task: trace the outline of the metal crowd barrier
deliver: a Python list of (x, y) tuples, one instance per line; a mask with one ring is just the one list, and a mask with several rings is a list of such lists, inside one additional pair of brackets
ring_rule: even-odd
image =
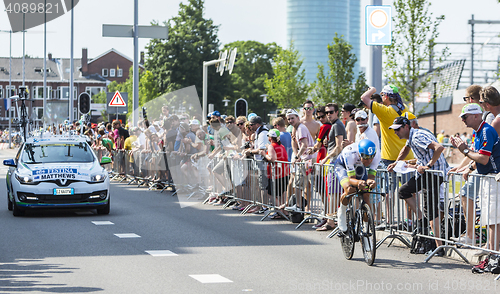
[[(217, 196), (227, 197), (223, 209), (239, 203), (242, 215), (260, 206), (265, 211), (261, 220), (278, 215), (288, 220), (293, 212), (307, 216), (295, 227), (298, 228), (309, 220), (323, 218), (335, 220), (342, 190), (339, 182), (334, 175), (334, 165), (313, 164), (306, 162), (276, 162), (272, 163), (236, 156), (223, 155), (209, 160), (207, 156), (202, 157), (195, 161), (185, 156), (182, 160), (178, 154), (168, 154), (164, 152), (133, 152), (120, 150), (113, 152), (112, 174), (121, 181), (128, 178), (129, 184), (136, 182), (139, 186), (148, 185), (150, 189), (156, 185), (163, 190), (171, 186), (175, 192), (183, 189), (190, 193), (188, 198), (196, 194), (204, 195), (205, 203)], [(412, 211), (406, 201), (398, 197), (401, 187), (416, 173), (400, 174), (383, 169), (379, 169), (376, 176), (377, 192), (385, 193), (385, 197), (373, 196), (370, 203), (378, 230), (385, 230), (388, 234), (377, 242), (377, 248), (390, 239), (389, 246), (397, 239), (407, 246), (411, 248), (411, 238), (421, 237), (436, 241), (436, 249), (429, 253), (426, 263), (442, 248), (448, 255), (453, 249), (466, 263), (470, 262), (456, 247), (475, 249), (490, 253), (499, 254), (500, 232), (500, 185), (493, 175), (470, 174), (468, 180), (464, 180), (461, 174), (453, 173), (445, 175), (440, 171), (427, 170), (421, 177), (429, 177), (427, 183), (417, 188), (418, 192), (412, 196), (416, 205), (416, 211)], [(99, 158), (109, 155), (106, 149), (99, 148), (94, 151)], [(185, 170), (186, 162), (192, 167), (193, 175)], [(174, 181), (170, 174), (179, 174), (184, 175)], [(335, 229), (328, 237), (333, 237), (339, 230)], [(442, 177), (443, 183), (437, 182), (438, 177)], [(474, 236), (467, 241), (463, 236)], [(425, 218), (429, 221), (418, 221)]]

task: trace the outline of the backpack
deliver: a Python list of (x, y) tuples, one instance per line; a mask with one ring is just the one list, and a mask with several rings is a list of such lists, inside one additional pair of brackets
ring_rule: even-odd
[(415, 254), (424, 254), (431, 251), (435, 250), (437, 247), (435, 241), (432, 239), (421, 236), (415, 236), (413, 237), (411, 246), (410, 253)]
[[(300, 223), (303, 221), (304, 217), (303, 213), (295, 212), (291, 211), (293, 212), (290, 212), (290, 219), (292, 222), (293, 223)], [(288, 202), (288, 206), (290, 206), (290, 207), (296, 204), (296, 197), (294, 193), (293, 195), (291, 195)], [(304, 197), (300, 197), (302, 198), (302, 208), (306, 206), (307, 205), (307, 201)]]

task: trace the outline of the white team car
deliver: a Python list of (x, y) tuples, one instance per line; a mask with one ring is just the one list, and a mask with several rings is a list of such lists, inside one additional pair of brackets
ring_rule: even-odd
[(4, 160), (3, 164), (10, 167), (6, 177), (7, 187), (8, 209), (13, 211), (14, 216), (24, 215), (25, 211), (33, 209), (72, 208), (97, 209), (97, 214), (109, 214), (110, 208), (110, 184), (108, 172), (101, 166), (111, 162), (110, 157), (103, 157), (100, 163), (91, 148), (86, 141), (86, 136), (51, 136), (47, 137), (29, 137), (19, 150), (15, 158)]

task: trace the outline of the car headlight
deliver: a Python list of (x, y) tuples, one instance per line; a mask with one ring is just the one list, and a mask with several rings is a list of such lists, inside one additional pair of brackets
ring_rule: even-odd
[(106, 178), (106, 174), (95, 174), (90, 177), (91, 182), (97, 183), (100, 182), (104, 182), (104, 181)]
[(35, 184), (39, 183), (34, 181), (32, 176), (30, 175), (20, 175), (16, 173), (15, 172), (15, 176), (18, 181), (22, 184)]

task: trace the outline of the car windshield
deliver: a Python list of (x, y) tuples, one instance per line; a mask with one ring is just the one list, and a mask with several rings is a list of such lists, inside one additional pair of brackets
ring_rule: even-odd
[(92, 162), (94, 159), (93, 153), (87, 143), (74, 143), (69, 144), (61, 143), (53, 144), (26, 144), (21, 157), (22, 162), (29, 164), (54, 163), (63, 162), (77, 162), (81, 163), (86, 162)]

